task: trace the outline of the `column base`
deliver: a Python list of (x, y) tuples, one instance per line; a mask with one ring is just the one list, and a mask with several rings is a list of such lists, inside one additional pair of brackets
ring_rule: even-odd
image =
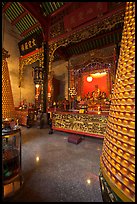
[(49, 114), (47, 113), (43, 113), (42, 119), (40, 123), (40, 127), (41, 129), (44, 128), (49, 128)]
[(101, 169), (99, 173), (99, 178), (101, 189), (102, 196), (103, 202), (123, 202), (111, 189), (109, 185), (107, 183), (102, 174)]

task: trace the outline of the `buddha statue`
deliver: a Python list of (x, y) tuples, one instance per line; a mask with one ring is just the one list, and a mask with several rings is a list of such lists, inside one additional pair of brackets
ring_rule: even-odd
[(99, 88), (98, 89), (98, 85), (95, 85), (95, 91), (92, 92), (92, 94), (94, 101), (98, 101), (101, 95), (101, 92)]

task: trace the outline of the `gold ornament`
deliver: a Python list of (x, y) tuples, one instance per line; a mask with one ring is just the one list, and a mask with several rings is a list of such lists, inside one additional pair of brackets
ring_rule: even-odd
[(102, 174), (104, 178), (113, 191), (122, 201), (127, 202), (135, 202), (135, 2), (126, 2), (126, 9), (124, 21), (124, 25), (122, 37), (121, 46), (116, 76), (114, 88), (112, 98), (112, 102), (110, 108), (107, 125), (107, 130), (104, 139), (102, 153), (100, 160), (100, 165)]

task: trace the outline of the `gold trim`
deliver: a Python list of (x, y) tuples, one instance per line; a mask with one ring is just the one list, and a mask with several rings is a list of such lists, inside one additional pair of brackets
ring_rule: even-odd
[(21, 86), (23, 81), (24, 70), (24, 66), (27, 65), (31, 64), (37, 61), (39, 61), (39, 64), (42, 65), (44, 60), (44, 52), (43, 48), (41, 49), (40, 49), (35, 53), (32, 54), (25, 58), (19, 59), (19, 86)]
[(109, 116), (101, 115), (97, 115), (83, 114), (79, 113), (75, 114), (76, 113), (70, 113), (72, 114), (66, 113), (64, 114), (60, 112), (56, 113), (54, 113), (52, 119), (53, 120), (52, 123), (54, 128), (61, 128), (72, 131), (81, 132), (88, 134), (102, 135), (100, 136), (104, 137), (105, 132), (106, 131), (107, 117)]
[(2, 60), (6, 60), (5, 59), (10, 57), (10, 54), (8, 54), (8, 51), (3, 48), (2, 49)]
[(123, 191), (120, 189), (113, 183), (112, 182), (110, 179), (105, 173), (102, 166), (101, 167), (102, 163), (102, 161), (100, 158), (100, 166), (103, 177), (104, 177), (108, 184), (111, 188), (122, 201), (127, 202), (135, 202), (135, 199), (133, 200), (125, 195)]
[(81, 29), (75, 32), (67, 37), (65, 37), (50, 43), (49, 41), (49, 71), (51, 71), (51, 65), (54, 59), (54, 53), (58, 47), (59, 48), (61, 46), (65, 46), (72, 42), (79, 42), (83, 40), (88, 39), (98, 34), (100, 31), (109, 29), (109, 30), (113, 28), (113, 27), (119, 23), (123, 23), (124, 21), (124, 11), (122, 11), (118, 13), (104, 19), (103, 22), (97, 22), (91, 25)]
[(72, 34), (67, 37), (62, 38), (59, 40), (49, 43), (50, 45), (57, 44), (57, 48), (59, 45), (63, 46), (65, 44), (69, 44), (71, 42), (79, 42), (86, 39), (90, 38), (98, 34), (100, 31), (109, 29), (109, 30), (113, 28), (113, 27), (119, 23), (123, 23), (124, 21), (124, 10), (111, 16), (106, 18), (102, 21), (101, 22), (97, 22), (91, 25), (81, 29), (81, 30), (76, 31)]

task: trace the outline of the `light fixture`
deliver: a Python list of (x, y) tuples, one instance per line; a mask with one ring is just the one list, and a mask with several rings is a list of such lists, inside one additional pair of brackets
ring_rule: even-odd
[(108, 73), (106, 72), (99, 72), (89, 75), (94, 78), (99, 78), (104, 76)]
[(89, 179), (87, 179), (87, 184), (91, 184), (91, 180)]
[(93, 78), (92, 77), (90, 74), (87, 78), (87, 81), (90, 82), (91, 82)]
[(38, 84), (34, 85), (37, 87), (35, 88), (39, 88), (40, 85)]
[(34, 72), (34, 83), (37, 84), (42, 84), (43, 82), (43, 68), (38, 66), (34, 67), (33, 66)]
[(100, 107), (99, 105), (98, 108), (98, 114), (101, 114)]
[(36, 156), (36, 162), (39, 162), (39, 156)]
[(76, 96), (77, 94), (75, 87), (71, 87), (73, 88), (69, 88), (69, 95), (72, 96)]
[(48, 98), (52, 97), (51, 96), (51, 93), (48, 93)]

